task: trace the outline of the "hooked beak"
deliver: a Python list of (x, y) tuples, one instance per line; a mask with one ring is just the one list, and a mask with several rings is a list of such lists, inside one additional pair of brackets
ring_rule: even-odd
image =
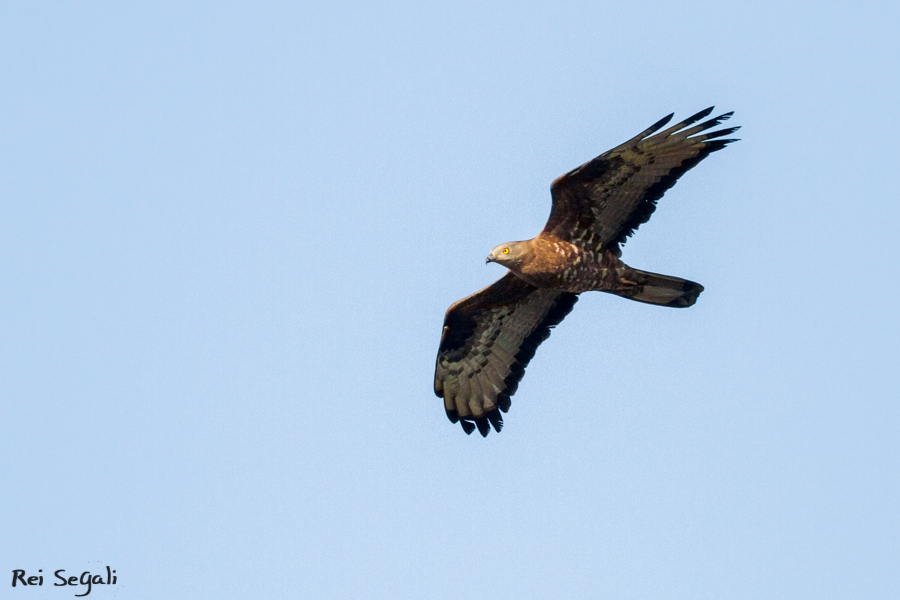
[(494, 261), (493, 260), (491, 257), (491, 256), (488, 256), (485, 260), (485, 264), (487, 264)]

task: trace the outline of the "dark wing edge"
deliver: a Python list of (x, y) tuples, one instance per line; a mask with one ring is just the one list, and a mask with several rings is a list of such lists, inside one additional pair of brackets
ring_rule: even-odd
[(615, 251), (652, 215), (660, 198), (685, 173), (713, 152), (720, 150), (739, 139), (716, 139), (732, 134), (741, 127), (733, 127), (698, 135), (730, 118), (734, 112), (725, 113), (694, 126), (688, 127), (712, 113), (714, 107), (710, 107), (659, 133), (655, 133), (669, 122), (674, 113), (667, 116), (633, 138), (556, 179), (551, 185), (552, 203), (551, 214), (543, 231), (564, 239), (575, 237), (580, 239), (589, 238)]
[(552, 328), (559, 324), (572, 309), (578, 298), (576, 294), (536, 288), (508, 272), (504, 277), (486, 288), (452, 305), (446, 313), (435, 369), (434, 392), (443, 399), (447, 416), (451, 422), (459, 422), (466, 433), (470, 434), (477, 428), (482, 436), (487, 436), (491, 428), (498, 432), (504, 427), (501, 412), (507, 412), (527, 366), (541, 343), (549, 337)]

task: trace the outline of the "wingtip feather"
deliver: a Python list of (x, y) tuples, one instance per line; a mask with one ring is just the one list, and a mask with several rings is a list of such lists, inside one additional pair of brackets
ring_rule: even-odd
[(673, 112), (668, 115), (652, 125), (641, 135), (644, 137), (653, 133), (654, 133), (667, 124), (673, 117), (675, 113)]
[(698, 138), (692, 138), (695, 139), (699, 139), (708, 140), (732, 134), (741, 128), (739, 125), (735, 127), (728, 128), (718, 131), (712, 132), (703, 136), (698, 136)]
[(498, 434), (502, 430), (503, 426), (503, 420), (499, 410), (494, 410), (486, 414), (488, 420)]
[(711, 106), (707, 108), (686, 119), (685, 123), (690, 124), (699, 120), (711, 114), (715, 107), (716, 106)]

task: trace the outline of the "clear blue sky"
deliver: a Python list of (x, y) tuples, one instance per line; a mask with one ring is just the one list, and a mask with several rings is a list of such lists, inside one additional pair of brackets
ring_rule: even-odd
[[(900, 386), (898, 382), (900, 214), (896, 181), (900, 58), (896, 2), (502, 3), (363, 3), (5, 2), (0, 10), (0, 274), (0, 393), (2, 397), (0, 597), (68, 598), (71, 588), (9, 589), (10, 571), (117, 569), (118, 587), (94, 589), (90, 597), (145, 598), (878, 598), (900, 598)], [(468, 437), (448, 422), (431, 386), (443, 312), (450, 304), (501, 276), (503, 268), (483, 262), (493, 245), (536, 235), (549, 214), (551, 179), (630, 137), (671, 111), (683, 118), (712, 104), (735, 115), (742, 141), (704, 161), (664, 197), (655, 215), (623, 249), (629, 265), (700, 281), (707, 290), (690, 310), (669, 310), (588, 293), (533, 359), (500, 435)]]

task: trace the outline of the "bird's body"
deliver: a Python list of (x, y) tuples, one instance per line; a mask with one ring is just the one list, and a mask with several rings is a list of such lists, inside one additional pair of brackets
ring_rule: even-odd
[[(628, 266), (619, 257), (619, 253), (605, 248), (581, 245), (557, 238), (552, 234), (542, 233), (535, 238), (521, 242), (511, 242), (498, 248), (502, 249), (515, 245), (518, 251), (525, 259), (521, 261), (504, 261), (504, 265), (524, 281), (537, 288), (551, 289), (578, 294), (588, 291), (602, 291), (638, 300), (643, 298), (633, 298), (651, 284), (651, 277), (674, 280), (696, 286), (696, 293), (688, 296), (692, 305), (703, 288), (697, 284), (676, 278), (643, 272)], [(489, 257), (488, 262), (502, 262)], [(649, 302), (655, 304), (662, 302)]]
[(522, 252), (534, 257), (520, 265), (513, 263), (505, 265), (519, 277), (528, 283), (539, 288), (550, 288), (562, 291), (577, 293), (588, 291), (610, 291), (627, 283), (628, 274), (632, 270), (623, 263), (614, 252), (601, 248), (584, 247), (549, 234), (542, 234), (533, 239), (515, 243), (526, 245)]
[(452, 422), (460, 421), (467, 434), (477, 428), (485, 437), (492, 427), (499, 432), (503, 423), (500, 412), (508, 410), (511, 399), (538, 345), (574, 306), (580, 292), (603, 291), (645, 303), (673, 307), (692, 306), (704, 287), (684, 279), (633, 269), (621, 261), (621, 244), (640, 225), (648, 220), (658, 200), (679, 177), (709, 154), (736, 140), (718, 139), (735, 131), (735, 127), (697, 136), (731, 116), (731, 112), (687, 128), (710, 113), (711, 107), (660, 133), (653, 136), (673, 115), (666, 117), (636, 137), (555, 180), (551, 187), (553, 202), (548, 224), (534, 239), (498, 245), (486, 259), (506, 266), (510, 271), (492, 285), (450, 306), (446, 315), (435, 369), (435, 393), (444, 399), (446, 413)]

